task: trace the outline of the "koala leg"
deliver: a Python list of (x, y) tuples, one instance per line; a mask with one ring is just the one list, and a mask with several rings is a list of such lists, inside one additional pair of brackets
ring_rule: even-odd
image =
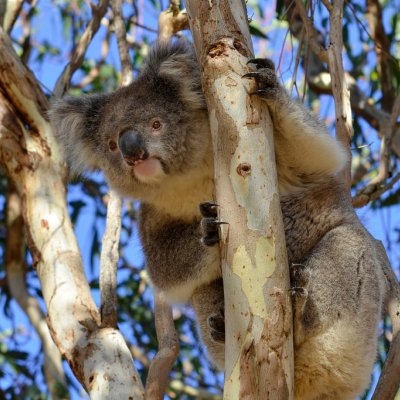
[(345, 165), (347, 156), (341, 145), (329, 135), (325, 126), (316, 116), (308, 111), (300, 102), (292, 100), (286, 91), (280, 84), (276, 75), (273, 61), (265, 59), (255, 59), (248, 62), (255, 65), (257, 70), (244, 75), (244, 78), (252, 78), (258, 83), (258, 90), (252, 94), (258, 95), (267, 103), (273, 122), (276, 158), (278, 166), (278, 178), (281, 194), (288, 192), (294, 187), (303, 186), (310, 181), (310, 175), (314, 183), (319, 177), (325, 177), (337, 172)]
[(210, 357), (213, 362), (219, 369), (223, 370), (224, 366), (225, 340), (224, 305), (224, 299), (222, 279), (218, 279), (209, 284), (198, 287), (194, 292), (191, 301), (194, 310), (196, 314), (201, 339), (207, 348)]
[[(379, 263), (374, 254), (375, 250), (370, 237), (359, 223), (340, 225), (329, 231), (301, 263), (299, 280), (303, 280), (305, 271), (309, 274), (307, 288), (308, 295), (301, 314), (297, 314), (298, 310), (295, 306), (294, 332), (295, 340), (295, 398), (305, 400), (328, 399), (353, 400), (365, 390), (370, 380), (370, 375), (376, 355), (378, 327), (382, 306), (382, 286), (381, 271), (376, 267)], [(297, 282), (298, 287), (304, 285)]]
[(304, 315), (308, 315), (304, 311), (308, 298), (308, 291), (307, 287), (309, 282), (310, 273), (306, 268), (304, 264), (296, 263), (292, 263), (290, 267), (291, 288), (290, 292), (292, 296), (292, 300), (293, 308), (295, 329), (296, 333), (295, 340), (297, 345), (303, 341), (305, 337), (306, 331), (305, 333), (304, 325), (302, 320)]

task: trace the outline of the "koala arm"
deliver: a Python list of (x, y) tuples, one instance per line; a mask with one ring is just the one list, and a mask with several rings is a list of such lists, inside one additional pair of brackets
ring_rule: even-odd
[(324, 181), (326, 177), (334, 175), (344, 167), (347, 159), (346, 153), (340, 143), (330, 136), (324, 124), (315, 115), (311, 113), (299, 102), (293, 100), (279, 82), (276, 75), (272, 61), (260, 59), (250, 61), (256, 65), (257, 71), (245, 75), (245, 77), (253, 78), (257, 81), (259, 89), (256, 93), (266, 101), (273, 121), (274, 131), (275, 150), (278, 168), (278, 178), (281, 194), (290, 193), (293, 188), (306, 186), (310, 182)]
[(189, 222), (174, 219), (156, 210), (150, 205), (142, 204), (140, 222), (140, 228), (143, 247), (147, 262), (147, 269), (153, 284), (164, 292), (171, 303), (185, 303), (191, 300), (194, 290), (198, 287), (209, 283), (221, 276), (218, 247), (207, 247), (202, 244), (201, 239), (200, 218)]

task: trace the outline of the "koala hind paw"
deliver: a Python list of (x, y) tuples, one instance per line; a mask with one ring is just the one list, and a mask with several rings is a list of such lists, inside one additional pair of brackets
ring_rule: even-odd
[(228, 223), (220, 221), (216, 218), (218, 217), (217, 209), (218, 205), (212, 202), (206, 202), (199, 204), (200, 212), (203, 217), (200, 224), (202, 236), (201, 240), (204, 245), (209, 246), (213, 246), (220, 241), (219, 229), (219, 225), (226, 224)]
[(248, 73), (242, 76), (242, 78), (254, 78), (258, 85), (258, 90), (249, 94), (256, 94), (268, 100), (276, 99), (280, 91), (280, 87), (275, 71), (275, 67), (273, 62), (269, 59), (262, 59), (258, 58), (256, 59), (252, 59), (247, 62), (247, 64), (255, 64), (257, 71)]
[(292, 289), (294, 287), (304, 287), (308, 286), (309, 281), (310, 277), (310, 270), (306, 269), (305, 265), (298, 263), (292, 263), (290, 267), (290, 277)]

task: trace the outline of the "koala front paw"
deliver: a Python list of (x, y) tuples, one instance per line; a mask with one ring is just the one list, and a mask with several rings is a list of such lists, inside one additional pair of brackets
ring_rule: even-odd
[(259, 89), (250, 94), (256, 94), (268, 100), (275, 100), (280, 91), (280, 87), (275, 71), (275, 67), (273, 61), (269, 59), (264, 59), (256, 58), (248, 61), (247, 64), (254, 64), (258, 70), (255, 72), (251, 72), (244, 75), (243, 74), (243, 78), (254, 78), (257, 82)]
[(218, 217), (217, 209), (218, 205), (212, 202), (204, 202), (199, 206), (202, 217), (201, 223), (202, 243), (207, 246), (213, 246), (220, 241), (219, 229), (219, 225), (226, 224), (226, 222), (222, 222), (217, 219)]
[(225, 341), (225, 324), (224, 309), (225, 308), (221, 307), (218, 313), (209, 316), (207, 321), (210, 328), (210, 334), (212, 338), (214, 341), (224, 343)]

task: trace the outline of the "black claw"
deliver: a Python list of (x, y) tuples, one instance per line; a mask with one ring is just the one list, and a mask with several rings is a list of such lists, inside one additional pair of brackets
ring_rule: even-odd
[(225, 224), (229, 224), (226, 222), (222, 222), (217, 219), (218, 215), (217, 209), (218, 205), (213, 202), (204, 202), (199, 205), (200, 212), (203, 217), (200, 223), (201, 230), (202, 236), (201, 240), (204, 245), (209, 246), (213, 246), (220, 241), (219, 230), (219, 226)]
[(213, 221), (210, 221), (209, 224), (212, 225), (217, 226), (226, 224), (230, 224), (227, 222), (217, 220)]
[(258, 72), (249, 72), (242, 76), (242, 78), (256, 78), (260, 76), (260, 73)]
[(217, 216), (217, 207), (219, 207), (219, 205), (212, 202), (203, 202), (205, 203), (200, 203), (199, 207), (201, 215), (204, 217), (209, 217), (216, 218)]
[(259, 89), (254, 92), (248, 93), (251, 95), (260, 95), (264, 96), (269, 94), (270, 92), (270, 91), (263, 89)]
[(251, 64), (255, 64), (257, 68), (269, 68), (275, 70), (275, 66), (272, 60), (260, 58), (255, 58), (247, 61), (246, 65)]
[(251, 64), (261, 65), (264, 64), (265, 60), (266, 59), (258, 58), (253, 58), (255, 59), (251, 59), (247, 61), (246, 65)]
[(201, 227), (202, 229), (205, 234), (211, 233), (218, 232), (218, 226), (224, 223), (220, 221), (213, 217), (203, 217), (203, 219), (201, 221)]

